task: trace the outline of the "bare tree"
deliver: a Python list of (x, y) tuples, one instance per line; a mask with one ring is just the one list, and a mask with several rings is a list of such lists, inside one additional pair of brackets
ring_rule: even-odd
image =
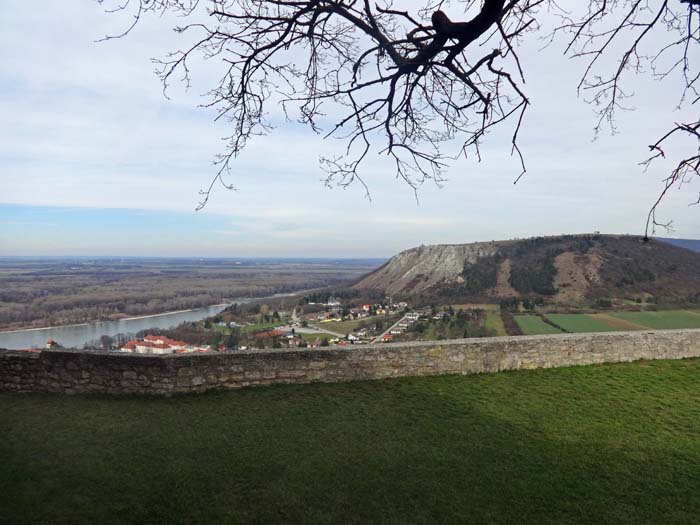
[[(233, 127), (226, 152), (219, 157), (217, 174), (203, 194), (200, 208), (204, 206), (215, 183), (226, 185), (222, 176), (252, 136), (270, 132), (269, 106), (280, 104), (288, 118), (295, 119), (327, 137), (344, 139), (344, 155), (320, 157), (327, 184), (347, 185), (357, 180), (367, 189), (361, 175), (361, 165), (372, 150), (392, 158), (397, 175), (414, 188), (428, 178), (440, 182), (441, 173), (451, 158), (471, 154), (480, 159), (479, 147), (495, 126), (510, 126), (510, 148), (522, 166), (515, 182), (526, 172), (525, 162), (518, 140), (530, 102), (524, 89), (525, 74), (517, 51), (526, 35), (535, 31), (550, 42), (559, 37), (566, 39), (566, 55), (585, 61), (578, 90), (598, 111), (596, 134), (607, 125), (614, 132), (615, 113), (625, 107), (627, 77), (646, 71), (659, 78), (683, 78), (679, 107), (691, 106), (699, 100), (696, 85), (698, 70), (690, 61), (700, 34), (700, 0), (589, 0), (574, 12), (565, 11), (553, 0), (463, 0), (455, 2), (430, 0), (411, 11), (397, 7), (389, 0), (372, 3), (368, 0), (125, 0), (111, 10), (132, 12), (133, 20), (122, 36), (130, 31), (144, 15), (174, 11), (188, 22), (175, 30), (195, 36), (186, 47), (157, 62), (165, 89), (174, 78), (189, 84), (190, 62), (195, 55), (209, 59), (219, 57), (223, 68), (219, 81), (211, 88), (208, 106), (218, 109), (219, 118), (229, 118)], [(656, 208), (670, 187), (687, 182), (700, 168), (698, 150), (700, 121), (694, 117), (674, 124), (668, 133), (649, 146), (652, 155), (642, 163), (648, 167), (655, 159), (666, 156), (666, 145), (679, 138), (691, 139), (688, 152), (664, 181), (665, 188), (649, 212), (646, 235), (657, 225)], [(601, 56), (612, 55), (617, 59), (614, 69), (606, 72)], [(543, 28), (543, 18), (557, 21), (551, 29)], [(459, 12), (463, 20), (453, 21), (446, 12)], [(328, 114), (341, 115), (330, 121)]]

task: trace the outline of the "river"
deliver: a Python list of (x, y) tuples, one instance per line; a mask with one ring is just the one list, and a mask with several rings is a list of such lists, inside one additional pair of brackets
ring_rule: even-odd
[[(0, 348), (15, 349), (23, 349), (35, 347), (43, 348), (48, 339), (53, 339), (66, 348), (82, 348), (85, 343), (97, 340), (103, 335), (114, 336), (119, 333), (128, 334), (133, 334), (139, 331), (153, 328), (168, 329), (185, 322), (197, 321), (217, 314), (229, 305), (223, 304), (183, 311), (166, 313), (157, 315), (110, 321), (104, 321), (75, 325), (33, 329), (8, 332), (0, 332)], [(250, 298), (234, 301), (240, 303), (249, 302)]]
[(222, 311), (230, 304), (243, 304), (258, 300), (292, 297), (296, 295), (318, 290), (317, 288), (300, 290), (292, 292), (278, 293), (264, 297), (234, 299), (231, 303), (216, 305), (189, 310), (111, 321), (103, 321), (74, 325), (44, 328), (28, 329), (5, 332), (0, 332), (0, 348), (13, 349), (43, 348), (48, 340), (52, 339), (67, 348), (82, 348), (86, 343), (98, 340), (103, 334), (112, 337), (118, 334), (134, 334), (140, 331), (153, 328), (166, 329), (174, 327), (185, 322), (192, 322), (216, 315)]

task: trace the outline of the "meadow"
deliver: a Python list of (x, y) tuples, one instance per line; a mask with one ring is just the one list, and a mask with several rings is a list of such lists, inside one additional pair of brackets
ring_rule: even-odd
[(444, 522), (533, 523), (696, 523), (700, 510), (700, 360), (692, 359), (497, 373), (484, 375), (414, 378), (334, 384), (286, 385), (166, 399), (0, 394), (0, 521), (10, 523), (182, 523), (205, 522), (427, 523)]

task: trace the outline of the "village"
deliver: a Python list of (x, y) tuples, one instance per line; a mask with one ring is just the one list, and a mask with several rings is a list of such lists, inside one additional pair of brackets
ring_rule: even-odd
[[(388, 297), (370, 302), (359, 298), (320, 292), (286, 302), (232, 304), (216, 315), (197, 321), (184, 323), (169, 329), (149, 329), (133, 334), (120, 334), (113, 337), (103, 336), (98, 340), (84, 346), (83, 350), (91, 352), (100, 351), (131, 354), (195, 354), (278, 349), (338, 347), (408, 341), (487, 336), (502, 333), (494, 330), (491, 321), (497, 312), (484, 311), (485, 305), (424, 306), (413, 307), (404, 301), (395, 301)], [(57, 341), (49, 340), (43, 350), (60, 350), (64, 347)]]
[(421, 313), (410, 310), (407, 302), (395, 302), (388, 298), (378, 302), (354, 304), (331, 295), (324, 300), (306, 302), (290, 309), (270, 312), (266, 305), (261, 305), (259, 312), (248, 317), (246, 321), (234, 320), (217, 320), (215, 329), (225, 334), (237, 333), (239, 338), (238, 350), (277, 348), (313, 348), (335, 346), (357, 345), (392, 341), (420, 318)]
[(390, 342), (396, 340), (417, 322), (430, 317), (430, 308), (411, 310), (408, 303), (402, 301), (394, 302), (390, 297), (377, 302), (357, 304), (330, 295), (320, 301), (306, 301), (286, 309), (275, 309), (267, 304), (242, 306), (236, 303), (214, 317), (156, 333), (143, 334), (109, 350), (122, 353), (159, 354), (176, 354), (295, 348), (316, 348)]

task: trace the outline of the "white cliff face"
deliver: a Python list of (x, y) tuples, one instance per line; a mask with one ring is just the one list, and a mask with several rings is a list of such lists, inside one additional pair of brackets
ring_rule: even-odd
[(455, 282), (466, 264), (472, 264), (482, 257), (493, 255), (498, 251), (498, 244), (493, 242), (455, 245), (437, 245), (423, 246), (404, 251), (393, 257), (382, 267), (357, 283), (354, 287), (366, 289), (373, 288), (385, 290), (389, 294), (393, 294), (405, 292), (420, 292), (441, 282)]

